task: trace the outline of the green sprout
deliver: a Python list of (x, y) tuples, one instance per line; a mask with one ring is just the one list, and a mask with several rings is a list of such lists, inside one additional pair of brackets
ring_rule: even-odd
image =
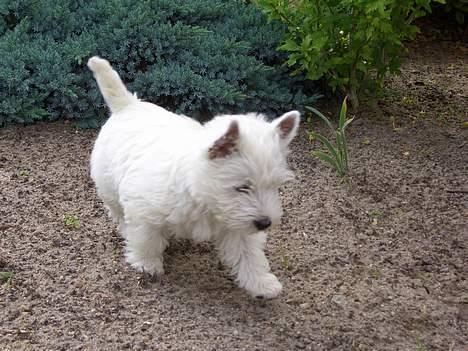
[(80, 222), (78, 216), (71, 214), (65, 214), (63, 218), (64, 219), (64, 223), (67, 228), (74, 229), (79, 229), (80, 227)]
[(13, 280), (14, 274), (13, 272), (5, 271), (0, 271), (0, 282), (4, 282), (8, 284), (9, 286), (11, 283), (12, 278)]
[(28, 177), (30, 175), (30, 171), (25, 169), (21, 170), (20, 170), (18, 174), (20, 175), (18, 176), (24, 177)]

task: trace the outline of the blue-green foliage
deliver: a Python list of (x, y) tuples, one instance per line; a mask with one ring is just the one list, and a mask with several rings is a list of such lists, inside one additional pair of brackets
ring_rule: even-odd
[(81, 0), (0, 0), (0, 113), (0, 126), (10, 122), (30, 123), (36, 120), (74, 119), (80, 123), (91, 125), (107, 113), (96, 85), (85, 65), (89, 56), (98, 55), (109, 60), (132, 91), (136, 91), (140, 97), (178, 112), (200, 117), (222, 112), (258, 111), (273, 113), (310, 104), (315, 97), (306, 97), (302, 86), (303, 78), (290, 76), (288, 71), (281, 65), (286, 57), (275, 51), (284, 34), (284, 27), (277, 23), (269, 24), (259, 10), (235, 0), (111, 0), (93, 1)]

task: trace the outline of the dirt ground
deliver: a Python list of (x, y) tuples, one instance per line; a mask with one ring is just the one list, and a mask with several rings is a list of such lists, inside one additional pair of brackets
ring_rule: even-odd
[[(96, 131), (75, 130), (68, 122), (0, 128), (0, 271), (13, 272), (14, 276), (0, 281), (0, 350), (365, 350), (468, 351), (468, 129), (462, 127), (468, 119), (468, 46), (459, 42), (426, 39), (411, 45), (410, 55), (401, 76), (391, 79), (387, 95), (379, 105), (362, 113), (348, 130), (352, 174), (349, 183), (342, 183), (330, 169), (310, 156), (309, 152), (318, 146), (309, 142), (305, 124), (293, 145), (290, 160), (298, 178), (283, 188), (284, 216), (281, 225), (270, 232), (267, 252), (273, 270), (285, 287), (281, 297), (271, 301), (253, 300), (236, 287), (209, 244), (193, 245), (189, 242), (174, 242), (168, 250), (166, 257), (166, 277), (152, 282), (131, 269), (123, 260), (123, 243), (104, 211), (89, 177), (88, 160)], [(68, 225), (63, 222), (65, 215), (78, 217)]]

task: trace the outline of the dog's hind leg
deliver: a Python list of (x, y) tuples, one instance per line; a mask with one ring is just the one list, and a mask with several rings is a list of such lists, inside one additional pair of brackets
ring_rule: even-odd
[(245, 235), (233, 233), (226, 235), (217, 242), (217, 246), (220, 257), (223, 262), (232, 268), (233, 275), (236, 275), (236, 280), (239, 286), (247, 290), (254, 297), (274, 298), (281, 292), (282, 286), (276, 277), (270, 271), (270, 267), (264, 252), (264, 247), (266, 239), (266, 234), (262, 232), (252, 235)]
[(123, 238), (126, 238), (125, 221), (124, 216), (124, 212), (122, 208), (118, 202), (108, 202), (107, 201), (106, 206), (109, 212), (109, 215), (114, 223), (117, 225), (118, 232), (122, 235)]
[(162, 233), (157, 226), (149, 224), (139, 224), (127, 223), (124, 228), (126, 241), (126, 252), (125, 254), (127, 262), (138, 271), (148, 273), (152, 275), (160, 275), (164, 274), (163, 261), (163, 253), (168, 244), (168, 240)]
[(111, 219), (117, 226), (119, 232), (125, 239), (125, 232), (124, 228), (125, 224), (124, 215), (124, 211), (117, 198), (114, 194), (113, 188), (108, 187), (106, 183), (98, 188), (98, 195), (102, 200), (106, 209), (108, 210), (108, 215)]

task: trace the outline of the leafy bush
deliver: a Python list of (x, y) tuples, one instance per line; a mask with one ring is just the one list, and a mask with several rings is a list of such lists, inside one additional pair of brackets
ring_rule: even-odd
[(463, 25), (465, 22), (465, 16), (468, 12), (468, 1), (466, 0), (446, 0), (446, 4), (445, 4), (444, 8), (446, 12), (453, 12), (458, 23), (458, 24)]
[(198, 117), (221, 112), (239, 112), (251, 110), (272, 113), (300, 107), (314, 100), (314, 96), (307, 97), (303, 87), (304, 77), (291, 77), (287, 69), (281, 65), (285, 57), (275, 50), (285, 32), (285, 27), (278, 23), (267, 24), (265, 16), (253, 6), (230, 0), (143, 0), (139, 1), (121, 0), (86, 1), (82, 0), (0, 0), (0, 115), (0, 126), (10, 122), (30, 123), (36, 120), (52, 120), (60, 118), (71, 118), (89, 125), (97, 124), (97, 116), (105, 116), (107, 112), (97, 87), (85, 65), (89, 56), (98, 55), (107, 58), (119, 72), (129, 88), (143, 98), (178, 112)]
[(403, 41), (414, 37), (419, 29), (411, 23), (417, 18), (430, 11), (431, 0), (376, 0), (372, 1), (360, 0), (257, 0), (256, 3), (264, 9), (271, 19), (276, 19), (288, 25), (288, 33), (280, 49), (290, 53), (288, 64), (295, 67), (297, 72), (306, 72), (308, 78), (315, 80), (324, 76), (333, 89), (339, 88), (348, 96), (354, 108), (358, 108), (359, 97), (381, 90), (385, 74), (398, 72), (404, 50)]

